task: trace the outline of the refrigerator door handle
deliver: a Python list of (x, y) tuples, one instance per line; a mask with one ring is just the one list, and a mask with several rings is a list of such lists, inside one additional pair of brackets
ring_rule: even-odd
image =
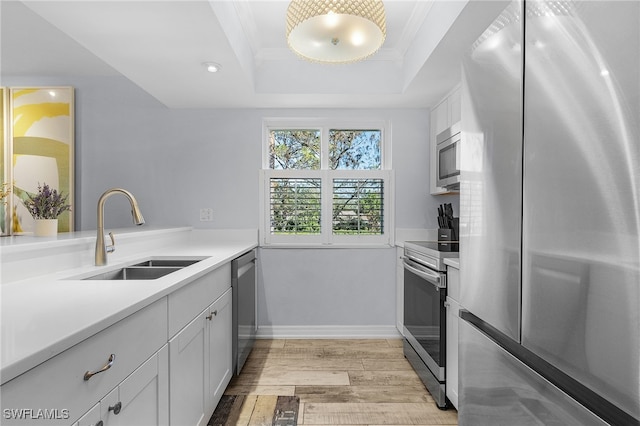
[(426, 280), (432, 284), (438, 289), (446, 288), (446, 283), (440, 273), (436, 272), (430, 270), (425, 268), (421, 268), (407, 258), (403, 258), (403, 267), (407, 270)]

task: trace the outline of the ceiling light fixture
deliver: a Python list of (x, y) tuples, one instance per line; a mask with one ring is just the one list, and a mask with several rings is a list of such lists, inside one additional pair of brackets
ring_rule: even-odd
[(222, 67), (220, 64), (213, 62), (204, 62), (203, 65), (208, 72), (215, 73), (219, 71)]
[(375, 53), (383, 45), (386, 35), (386, 22), (384, 6), (381, 0), (292, 0), (288, 6), (286, 20), (286, 35), (288, 44), (291, 50), (301, 57), (314, 62), (331, 63), (346, 63), (360, 61)]

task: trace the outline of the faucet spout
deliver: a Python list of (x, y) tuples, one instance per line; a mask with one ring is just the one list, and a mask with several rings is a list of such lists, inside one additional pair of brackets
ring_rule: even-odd
[(131, 205), (133, 221), (137, 226), (146, 223), (141, 213), (135, 198), (129, 191), (119, 188), (113, 188), (104, 192), (98, 200), (97, 211), (97, 233), (95, 255), (95, 265), (100, 266), (107, 264), (107, 251), (111, 251), (115, 250), (115, 243), (108, 248), (105, 246), (104, 235), (104, 206), (106, 199), (115, 194), (119, 193), (127, 197)]

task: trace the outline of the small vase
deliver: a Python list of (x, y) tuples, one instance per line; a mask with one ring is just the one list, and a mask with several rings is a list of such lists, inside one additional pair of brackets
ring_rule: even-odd
[(57, 235), (58, 229), (58, 219), (36, 219), (35, 221), (34, 236), (43, 237), (52, 237)]

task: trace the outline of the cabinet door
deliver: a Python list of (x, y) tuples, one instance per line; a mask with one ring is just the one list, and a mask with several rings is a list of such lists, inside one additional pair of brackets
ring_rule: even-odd
[(168, 426), (168, 350), (166, 344), (162, 349), (138, 368), (101, 401), (101, 416), (105, 426), (133, 425), (140, 426)]
[[(58, 426), (67, 425), (78, 419), (120, 383), (167, 342), (167, 298), (163, 298), (116, 323), (8, 382), (3, 384), (1, 388), (2, 397), (0, 404), (4, 414), (4, 409), (39, 408), (54, 409), (54, 416), (38, 421), (39, 423)], [(111, 353), (116, 355), (111, 367), (87, 380), (83, 379), (86, 371), (96, 372), (108, 364)], [(25, 420), (15, 417), (7, 418), (3, 416), (2, 425), (25, 425)], [(55, 409), (67, 411), (57, 413)]]
[(208, 331), (209, 337), (208, 342), (210, 367), (209, 384), (209, 395), (207, 399), (208, 404), (206, 413), (212, 414), (232, 376), (232, 290), (230, 289), (210, 306), (209, 313), (206, 317), (208, 321)]
[(449, 103), (448, 98), (439, 103), (435, 108), (433, 112), (436, 117), (436, 125), (435, 132), (436, 136), (443, 131), (450, 127), (449, 108)]
[(101, 419), (100, 403), (98, 403), (93, 407), (78, 420), (73, 426), (103, 426), (103, 421), (102, 423)]
[(396, 251), (396, 326), (399, 332), (404, 335), (403, 325), (404, 321), (404, 276), (403, 257), (404, 253), (403, 248), (397, 246)]
[(170, 424), (176, 426), (193, 426), (206, 424), (207, 420), (205, 413), (208, 388), (209, 366), (209, 361), (206, 356), (208, 340), (206, 322), (205, 316), (208, 315), (209, 310), (205, 310), (169, 341), (170, 387), (169, 391), (170, 395)]
[(449, 126), (453, 125), (461, 120), (461, 89), (459, 88), (452, 92), (448, 98), (449, 122)]
[(458, 404), (458, 340), (459, 318), (459, 312), (460, 308), (458, 303), (450, 297), (447, 297), (446, 304), (446, 309), (447, 313), (446, 320), (446, 328), (447, 332), (446, 339), (446, 395), (449, 400), (457, 410)]

